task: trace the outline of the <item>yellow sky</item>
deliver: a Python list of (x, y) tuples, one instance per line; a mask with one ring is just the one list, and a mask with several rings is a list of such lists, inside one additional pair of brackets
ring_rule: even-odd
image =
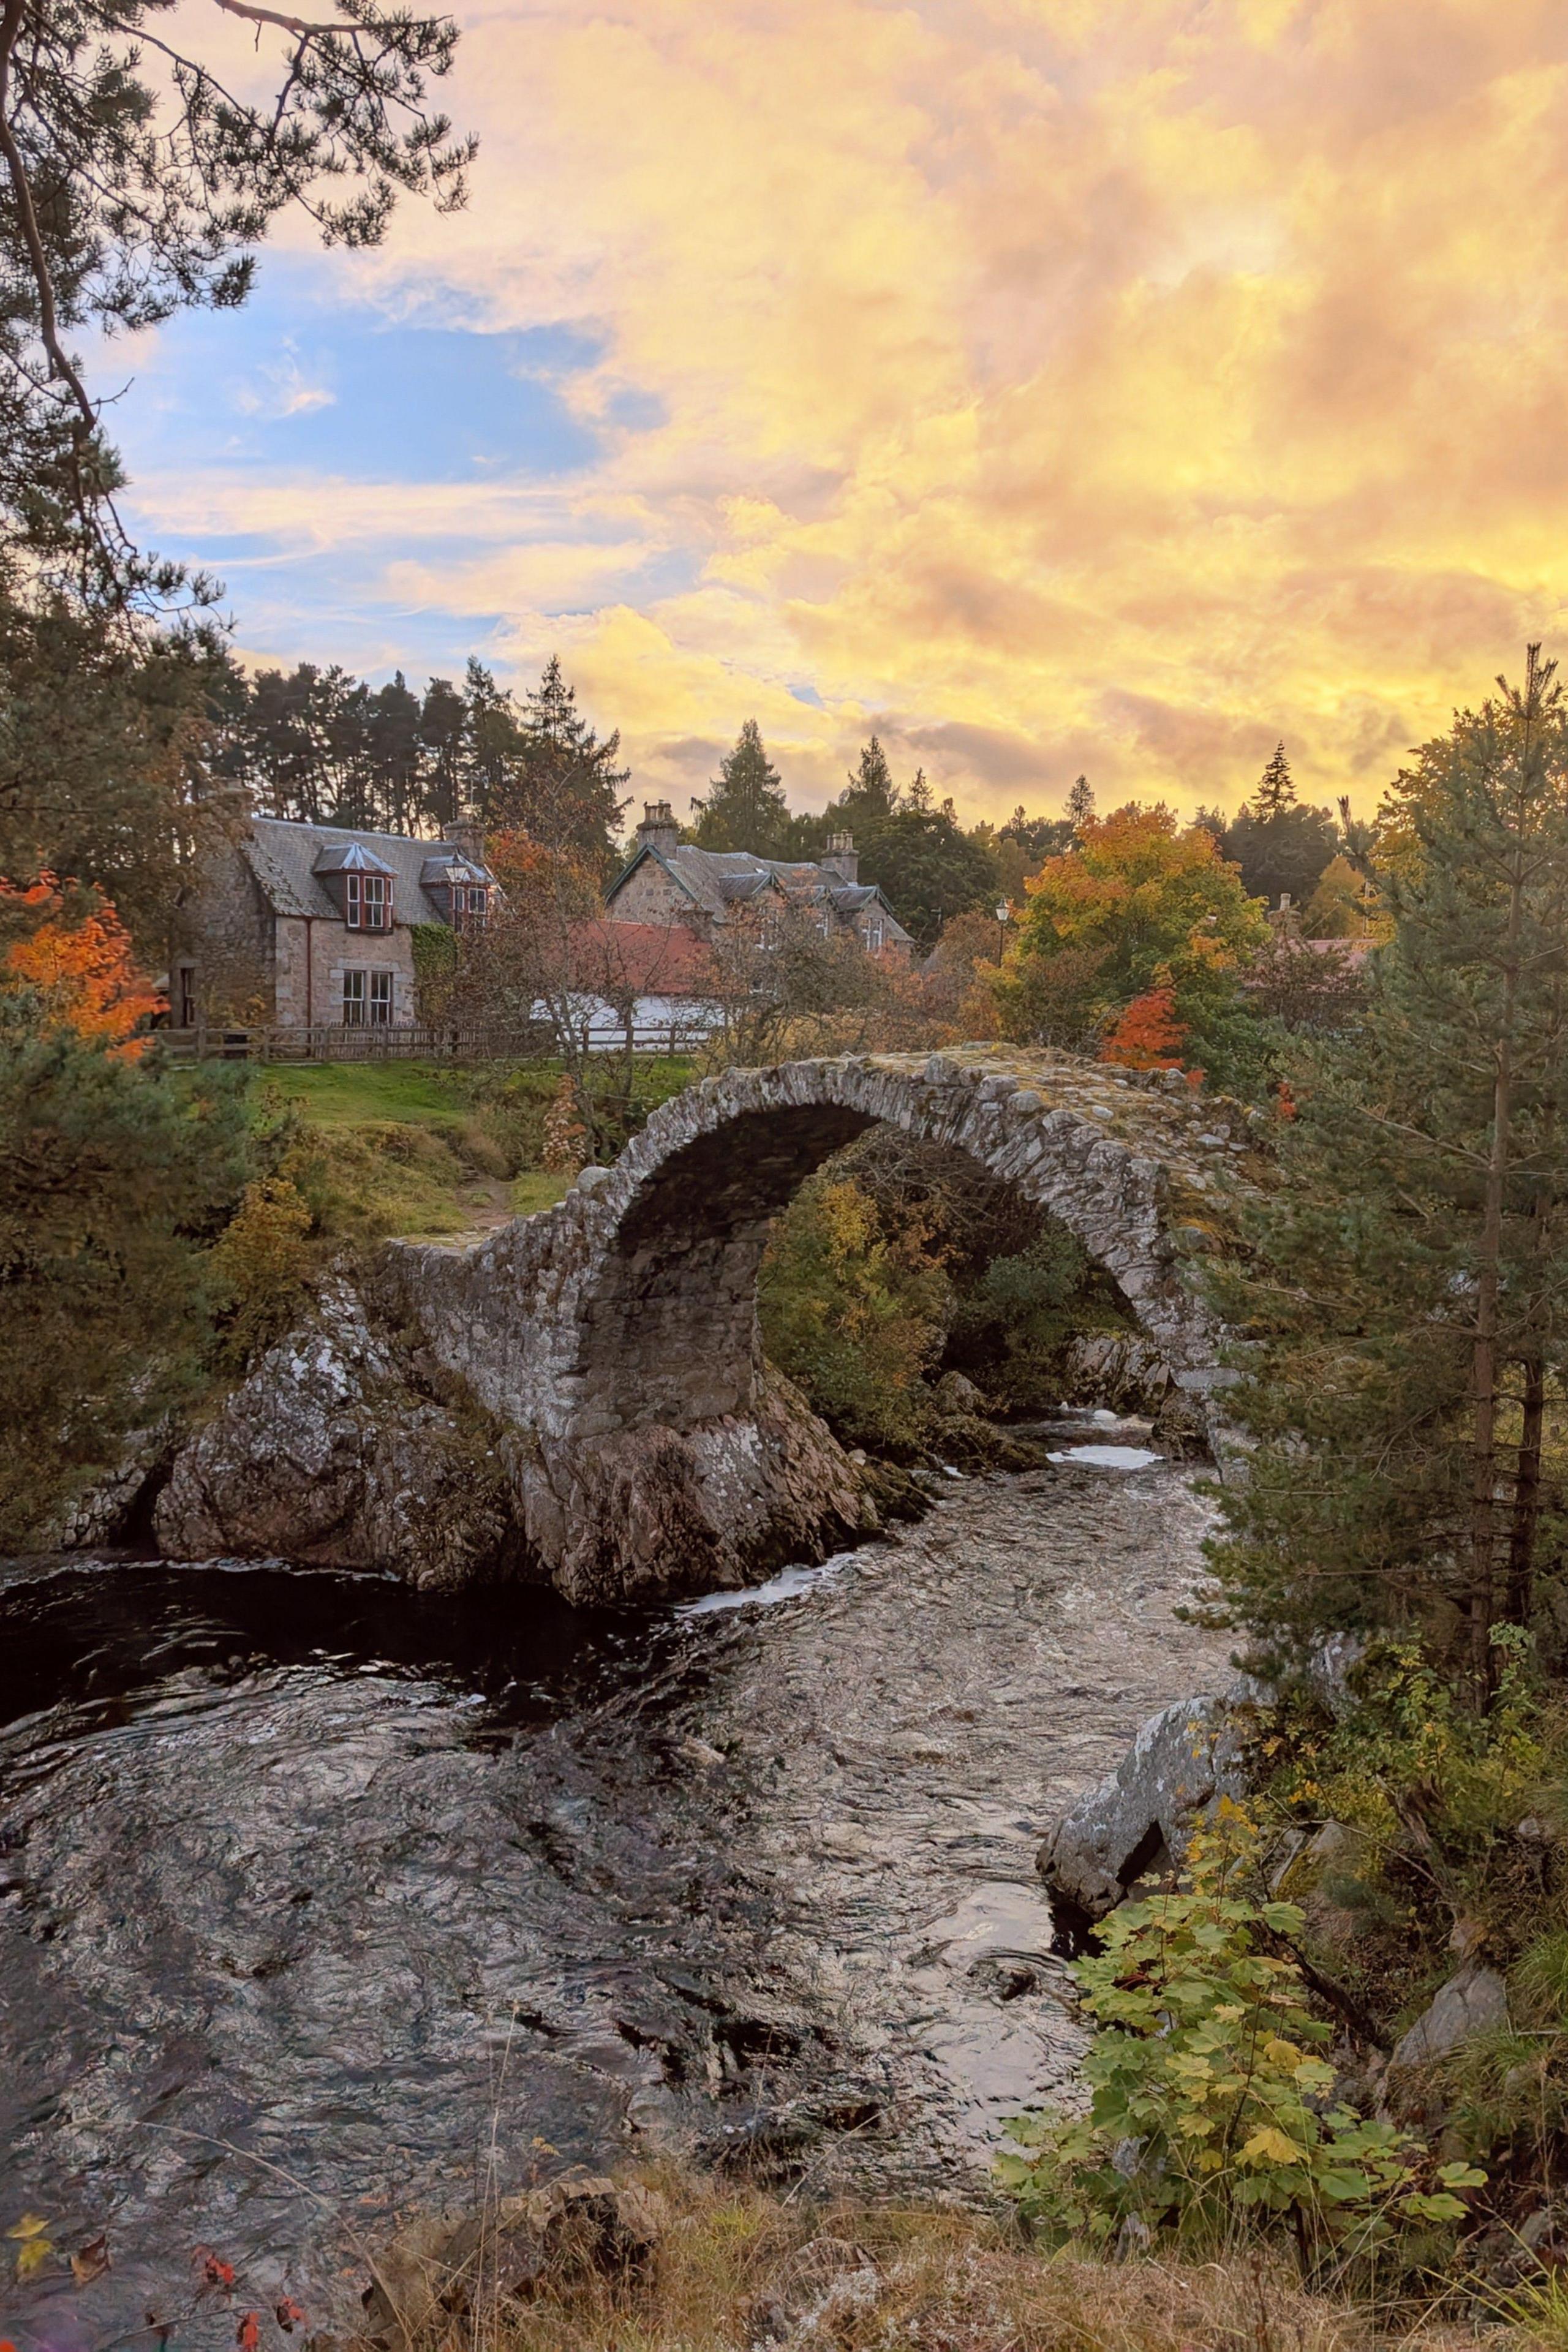
[[(342, 265), (360, 292), (485, 328), (577, 324), (598, 353), (559, 385), (599, 436), (595, 458), (569, 479), (443, 488), (235, 478), (145, 485), (153, 511), (224, 530), (300, 528), (373, 550), (376, 591), (403, 614), (471, 615), (477, 642), (520, 680), (558, 648), (594, 716), (622, 727), (641, 792), (699, 790), (720, 747), (753, 714), (800, 804), (821, 803), (870, 728), (977, 814), (1056, 805), (1080, 768), (1106, 803), (1131, 794), (1235, 805), (1282, 736), (1304, 792), (1371, 804), (1402, 753), (1539, 636), (1568, 644), (1568, 7), (1560, 0), (495, 0), (469, 10), (452, 110), (483, 142), (470, 211), (455, 220), (405, 213), (384, 254)], [(415, 620), (405, 649), (388, 624), (385, 657), (421, 668)]]

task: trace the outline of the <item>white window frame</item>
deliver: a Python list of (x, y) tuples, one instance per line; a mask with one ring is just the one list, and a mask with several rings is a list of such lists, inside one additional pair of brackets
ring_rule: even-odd
[(880, 951), (884, 943), (883, 927), (880, 921), (868, 922), (865, 933), (867, 952), (876, 953)]
[(363, 966), (344, 967), (342, 977), (342, 1020), (344, 1026), (367, 1026), (368, 1001), (367, 968)]
[(394, 973), (391, 969), (373, 968), (369, 972), (366, 1011), (367, 1024), (375, 1026), (393, 1025), (395, 997)]
[(345, 869), (345, 925), (350, 929), (377, 932), (389, 930), (393, 924), (393, 877), (363, 872), (353, 867)]

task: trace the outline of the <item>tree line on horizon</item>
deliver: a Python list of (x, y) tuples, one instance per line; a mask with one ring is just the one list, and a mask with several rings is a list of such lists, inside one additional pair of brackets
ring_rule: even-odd
[[(518, 696), (472, 656), (459, 683), (434, 674), (418, 693), (401, 672), (374, 688), (336, 665), (243, 670), (226, 653), (215, 661), (205, 689), (208, 766), (214, 777), (242, 784), (259, 814), (402, 833), (440, 835), (468, 814), (491, 833), (515, 834), (583, 859), (605, 880), (627, 847), (622, 835), (632, 771), (621, 762), (619, 729), (602, 739), (576, 707), (575, 690), (552, 655), (537, 686)], [(682, 836), (700, 846), (781, 859), (817, 860), (836, 834), (852, 835), (865, 878), (879, 884), (923, 952), (956, 917), (1022, 899), (1047, 860), (1068, 850), (1095, 805), (1088, 778), (1078, 777), (1058, 816), (1032, 814), (1021, 803), (1004, 823), (963, 824), (951, 796), (937, 794), (921, 769), (900, 785), (875, 733), (839, 793), (819, 812), (795, 811), (754, 718), (747, 719), (705, 794), (692, 796)], [(1290, 899), (1321, 936), (1353, 929), (1354, 874), (1345, 866), (1325, 898), (1319, 887), (1342, 847), (1331, 812), (1299, 801), (1282, 743), (1235, 818), (1201, 807), (1194, 822), (1212, 835), (1252, 897)]]

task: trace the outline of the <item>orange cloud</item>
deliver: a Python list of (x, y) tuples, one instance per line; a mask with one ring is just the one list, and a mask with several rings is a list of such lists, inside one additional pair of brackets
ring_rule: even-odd
[[(571, 319), (593, 329), (603, 355), (565, 388), (604, 435), (599, 462), (574, 486), (382, 493), (279, 485), (272, 528), (384, 540), (393, 590), (510, 614), (504, 649), (520, 669), (566, 648), (597, 719), (621, 724), (640, 779), (676, 790), (752, 714), (803, 801), (833, 789), (864, 732), (877, 725), (977, 813), (1058, 798), (1081, 766), (1110, 796), (1236, 803), (1280, 736), (1307, 790), (1371, 802), (1403, 751), (1560, 625), (1568, 585), (1568, 12), (1548, 0), (491, 0), (469, 12), (453, 109), (484, 141), (470, 213), (453, 222), (405, 215), (387, 252), (342, 265), (382, 299), (515, 327)], [(616, 426), (616, 393), (647, 394), (658, 423)], [(679, 561), (683, 585), (640, 585), (650, 551)], [(471, 509), (472, 560), (449, 555)]]

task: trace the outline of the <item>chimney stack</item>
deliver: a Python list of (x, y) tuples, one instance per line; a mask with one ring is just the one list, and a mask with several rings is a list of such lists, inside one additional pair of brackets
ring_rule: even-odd
[(644, 820), (637, 828), (636, 837), (639, 847), (647, 847), (668, 856), (679, 847), (679, 830), (668, 801), (645, 803)]
[(483, 827), (475, 813), (465, 807), (447, 828), (446, 838), (468, 862), (483, 870), (485, 866), (485, 836)]
[(826, 852), (819, 862), (825, 870), (837, 874), (843, 884), (854, 887), (858, 882), (858, 856), (850, 833), (839, 833), (829, 837)]

